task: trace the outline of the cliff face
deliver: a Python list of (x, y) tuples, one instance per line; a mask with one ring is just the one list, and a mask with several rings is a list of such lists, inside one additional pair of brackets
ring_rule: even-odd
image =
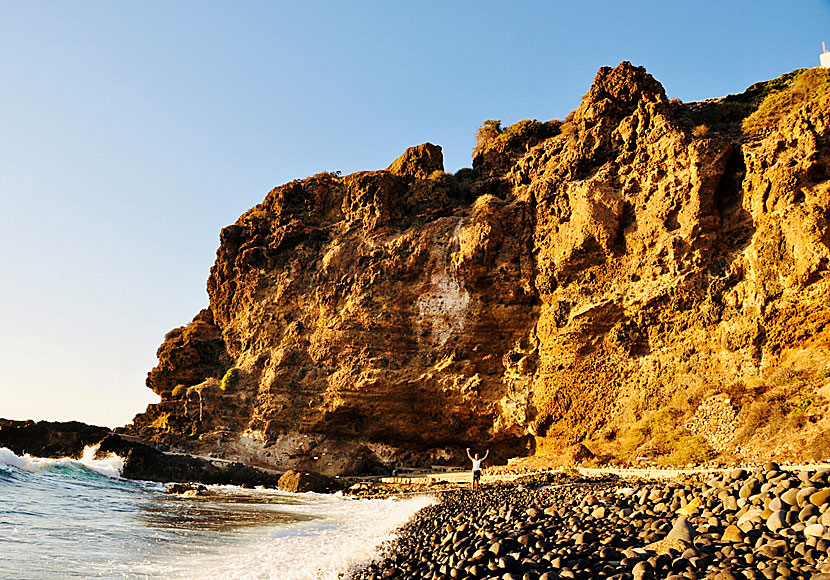
[[(131, 431), (156, 441), (271, 465), (341, 473), (388, 463), (427, 464), (459, 459), (465, 446), (492, 447), (496, 458), (553, 450), (579, 441), (622, 458), (646, 454), (670, 455), (689, 443), (721, 454), (767, 449), (780, 455), (808, 455), (824, 445), (826, 399), (830, 399), (830, 200), (827, 91), (798, 93), (798, 86), (690, 105), (668, 101), (661, 85), (642, 69), (626, 64), (602, 69), (579, 107), (564, 122), (521, 122), (504, 130), (492, 123), (480, 132), (472, 169), (445, 175), (440, 148), (429, 143), (408, 150), (386, 170), (346, 175), (322, 174), (280, 186), (224, 231), (208, 283), (210, 306), (188, 326), (169, 333), (147, 383), (163, 400), (135, 418)], [(741, 119), (786, 90), (794, 94), (758, 128), (735, 130)], [(222, 388), (220, 378), (231, 367), (239, 368), (239, 380)], [(705, 417), (716, 399), (729, 417)], [(824, 82), (823, 71), (806, 71), (801, 77)], [(738, 426), (724, 436), (724, 419)]]

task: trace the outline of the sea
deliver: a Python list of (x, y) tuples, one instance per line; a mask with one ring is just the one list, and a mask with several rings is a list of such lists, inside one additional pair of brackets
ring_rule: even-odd
[(162, 579), (242, 579), (331, 580), (348, 577), (350, 572), (372, 560), (400, 526), (434, 499), (421, 496), (403, 499), (359, 499), (337, 494), (287, 493), (276, 490), (246, 489), (230, 486), (208, 486), (208, 496), (186, 497), (165, 493), (165, 484), (121, 478), (123, 459), (115, 455), (96, 460), (94, 447), (89, 447), (80, 459), (50, 459), (16, 455), (7, 448), (0, 448), (0, 579), (30, 580), (75, 578)]

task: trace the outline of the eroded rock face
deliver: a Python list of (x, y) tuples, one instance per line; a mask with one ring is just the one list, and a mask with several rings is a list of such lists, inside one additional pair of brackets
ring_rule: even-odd
[[(563, 122), (520, 124), (477, 148), (473, 170), (444, 175), (440, 148), (429, 143), (410, 149), (386, 170), (346, 175), (322, 174), (282, 185), (224, 231), (208, 283), (210, 309), (199, 321), (169, 334), (147, 383), (164, 400), (136, 418), (131, 430), (153, 440), (275, 466), (335, 473), (382, 470), (396, 464), (461, 462), (465, 447), (491, 447), (496, 460), (591, 439), (607, 441), (651, 410), (685, 401), (686, 420), (694, 413), (694, 399), (764, 379), (779, 366), (815, 370), (828, 362), (830, 232), (828, 228), (828, 96), (819, 95), (782, 114), (777, 126), (766, 135), (746, 142), (725, 132), (695, 130), (686, 105), (668, 102), (662, 87), (643, 69), (626, 63), (601, 70), (576, 112)], [(218, 379), (231, 366), (241, 369), (239, 385), (222, 392)], [(749, 393), (746, 406), (764, 393)]]

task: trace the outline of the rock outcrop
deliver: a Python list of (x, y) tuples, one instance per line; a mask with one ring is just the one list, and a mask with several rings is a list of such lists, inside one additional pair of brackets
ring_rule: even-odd
[(114, 453), (123, 459), (121, 476), (130, 479), (163, 482), (197, 482), (209, 484), (242, 485), (248, 486), (261, 485), (276, 486), (279, 480), (279, 473), (236, 462), (197, 457), (176, 453), (164, 453), (132, 437), (113, 433), (110, 429), (76, 422), (19, 421), (0, 419), (0, 448), (7, 448), (18, 455), (28, 454), (35, 457), (68, 458), (80, 459), (87, 449), (91, 447), (97, 459)]
[[(702, 400), (722, 394), (740, 411), (737, 437), (720, 453), (769, 451), (782, 457), (815, 455), (825, 448), (830, 392), (830, 202), (829, 93), (802, 90), (804, 83), (825, 81), (826, 70), (797, 71), (793, 84), (758, 85), (743, 95), (693, 104), (668, 101), (662, 86), (643, 69), (626, 63), (602, 69), (579, 107), (562, 122), (523, 121), (505, 129), (493, 121), (481, 129), (471, 169), (444, 174), (440, 147), (428, 143), (408, 150), (386, 170), (340, 175), (325, 173), (278, 187), (224, 231), (208, 283), (210, 306), (189, 325), (169, 333), (146, 383), (163, 399), (135, 419), (129, 430), (156, 442), (283, 468), (310, 469), (329, 474), (387, 469), (395, 464), (432, 464), (463, 460), (464, 447), (489, 446), (495, 458), (551, 451), (585, 441), (600, 452), (633, 459), (647, 446), (666, 456), (694, 440), (696, 448), (709, 449), (704, 435), (684, 430)], [(795, 95), (764, 119), (763, 129), (739, 130), (742, 120), (785, 90)], [(221, 376), (230, 368), (239, 369), (236, 385), (222, 389)]]
[(343, 489), (344, 485), (340, 483), (337, 479), (313, 472), (305, 472), (290, 470), (281, 476), (278, 482), (278, 486), (280, 490), (291, 493), (313, 492), (320, 493), (331, 493)]
[(103, 439), (111, 434), (111, 430), (105, 427), (90, 425), (76, 421), (66, 422), (32, 421), (20, 421), (0, 419), (0, 447), (6, 447), (18, 455), (28, 454), (37, 457), (80, 457), (85, 447), (97, 444)]

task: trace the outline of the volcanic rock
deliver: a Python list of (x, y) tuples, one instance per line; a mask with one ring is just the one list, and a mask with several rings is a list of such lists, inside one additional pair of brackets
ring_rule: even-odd
[[(328, 172), (281, 185), (221, 232), (219, 250), (207, 283), (210, 306), (189, 324), (168, 334), (146, 383), (162, 397), (128, 427), (130, 432), (160, 444), (278, 468), (310, 469), (329, 474), (390, 471), (393, 465), (425, 466), (466, 463), (465, 447), (491, 448), (491, 462), (529, 453), (560, 453), (569, 446), (598, 438), (612, 452), (634, 457), (661, 453), (684, 463), (705, 461), (714, 452), (817, 456), (827, 449), (822, 373), (830, 360), (830, 145), (830, 93), (802, 88), (802, 80), (767, 84), (728, 99), (688, 104), (668, 100), (662, 85), (643, 69), (626, 62), (600, 70), (578, 108), (563, 121), (523, 121), (504, 129), (492, 122), (480, 136), (471, 169), (445, 174), (440, 147), (428, 143), (409, 149), (385, 170), (341, 174)], [(754, 116), (762, 98), (789, 97), (760, 121)], [(668, 424), (654, 430), (644, 423), (665, 408)], [(827, 70), (800, 71), (797, 79), (822, 80)], [(675, 450), (661, 432), (685, 433)], [(231, 388), (221, 379), (231, 370), (239, 378)], [(812, 400), (794, 387), (803, 384), (815, 391)], [(784, 407), (793, 409), (792, 420), (782, 421)], [(642, 441), (626, 452), (621, 441)], [(747, 499), (760, 491), (753, 485), (741, 497)], [(696, 417), (686, 432), (682, 417)]]

